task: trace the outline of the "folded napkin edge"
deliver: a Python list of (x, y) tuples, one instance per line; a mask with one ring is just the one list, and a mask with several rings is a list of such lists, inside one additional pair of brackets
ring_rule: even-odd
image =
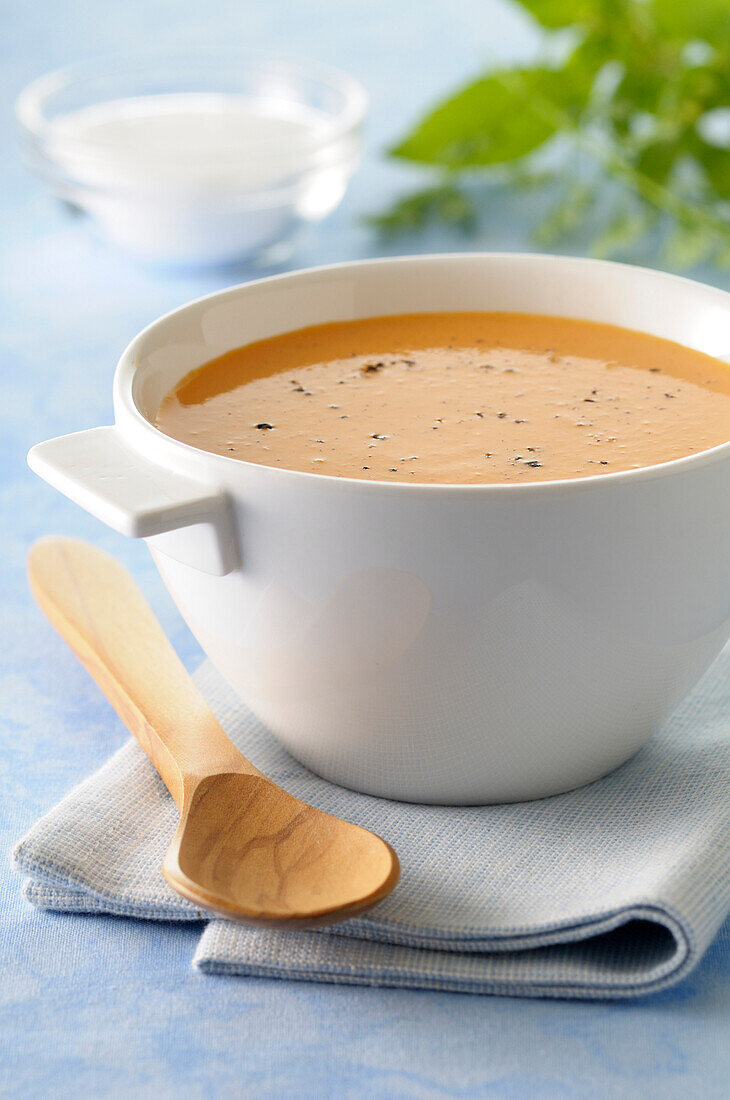
[(190, 911), (183, 914), (180, 910), (161, 905), (153, 909), (149, 904), (127, 899), (117, 902), (88, 892), (26, 878), (20, 891), (27, 902), (42, 912), (122, 918), (181, 924), (191, 924), (210, 923), (211, 915), (191, 906)]
[[(651, 906), (617, 914), (598, 932), (594, 929), (586, 939), (594, 938), (637, 919), (652, 919), (654, 923), (661, 923), (671, 934), (676, 949), (664, 963), (652, 966), (640, 981), (635, 972), (624, 979), (603, 980), (599, 988), (591, 981), (570, 983), (541, 980), (535, 976), (521, 981), (513, 977), (508, 982), (460, 977), (431, 976), (416, 968), (412, 971), (369, 965), (364, 972), (349, 964), (335, 966), (319, 963), (311, 970), (244, 960), (230, 962), (207, 954), (204, 937), (200, 942), (192, 963), (202, 974), (319, 981), (338, 984), (365, 984), (395, 988), (427, 989), (463, 993), (589, 999), (633, 997), (654, 993), (681, 980), (695, 965), (696, 950), (674, 915), (655, 912)], [(152, 912), (129, 902), (123, 907), (101, 899), (92, 900), (88, 894), (26, 880), (23, 891), (29, 902), (44, 911), (52, 910), (78, 914), (119, 916), (134, 919), (139, 917), (159, 922), (179, 922), (179, 917), (164, 911)], [(464, 954), (459, 951), (425, 949), (432, 955)], [(323, 929), (331, 938), (345, 941), (350, 937), (332, 936), (331, 929)], [(199, 923), (193, 913), (184, 923)], [(479, 955), (472, 950), (471, 955), (477, 962)], [(533, 942), (524, 949), (541, 946)], [(215, 924), (232, 924), (218, 920)]]
[(635, 921), (646, 921), (667, 931), (673, 938), (678, 948), (690, 952), (696, 949), (696, 935), (671, 905), (642, 897), (638, 897), (626, 904), (578, 919), (550, 922), (528, 929), (517, 926), (512, 930), (501, 930), (490, 933), (453, 935), (449, 930), (437, 930), (426, 933), (413, 933), (392, 922), (380, 922), (376, 925), (366, 919), (358, 918), (325, 928), (329, 935), (389, 943), (407, 947), (467, 953), (478, 953), (484, 948), (492, 952), (510, 952), (547, 945), (553, 946), (578, 942), (613, 931)]
[(193, 966), (204, 975), (309, 981), (345, 985), (365, 985), (388, 988), (504, 996), (585, 1000), (626, 999), (655, 994), (681, 981), (694, 966), (694, 960), (688, 955), (681, 964), (658, 968), (650, 972), (644, 980), (637, 980), (634, 974), (624, 982), (612, 980), (578, 982), (541, 980), (533, 975), (525, 980), (513, 977), (507, 980), (473, 979), (424, 974), (422, 970), (409, 971), (390, 967), (369, 966), (362, 970), (345, 964), (340, 966), (317, 964), (310, 969), (282, 964), (268, 964), (252, 960), (231, 961), (220, 959), (208, 954), (201, 942), (193, 959)]
[[(646, 921), (665, 930), (671, 938), (674, 948), (665, 962), (652, 968), (653, 982), (665, 974), (674, 976), (693, 966), (698, 953), (696, 937), (674, 912), (646, 903), (607, 914), (599, 921), (582, 921), (565, 930), (565, 935), (556, 938), (553, 929), (501, 942), (485, 938), (478, 942), (451, 941), (425, 942), (423, 937), (398, 936), (396, 932), (387, 936), (367, 937), (367, 942), (444, 954), (480, 955), (499, 954), (589, 941), (618, 930), (636, 921)], [(23, 885), (23, 896), (35, 907), (44, 911), (83, 913), (157, 921), (222, 923), (236, 926), (236, 922), (222, 921), (192, 907), (185, 915), (164, 906), (154, 908), (129, 900), (116, 900), (85, 891), (29, 879)], [(364, 938), (359, 930), (344, 931), (345, 925), (335, 925), (314, 931), (344, 941)]]

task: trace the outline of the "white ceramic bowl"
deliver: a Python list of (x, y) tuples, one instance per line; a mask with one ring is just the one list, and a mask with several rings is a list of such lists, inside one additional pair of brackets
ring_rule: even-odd
[(640, 329), (718, 356), (730, 350), (730, 294), (677, 277), (612, 263), (545, 256), (472, 254), (371, 261), (316, 269), (249, 283), (193, 302), (153, 323), (130, 344), (119, 362), (114, 385), (116, 424), (39, 444), (29, 456), (34, 471), (122, 533), (146, 538), (163, 579), (190, 627), (213, 662), (292, 754), (321, 775), (350, 788), (399, 799), (450, 804), (535, 799), (594, 780), (626, 760), (664, 723), (722, 647), (730, 631), (730, 443), (652, 468), (534, 485), (430, 486), (351, 480), (259, 466), (204, 452), (167, 437), (151, 425), (162, 397), (184, 374), (228, 349), (305, 325), (395, 312), (491, 309), (565, 315)]

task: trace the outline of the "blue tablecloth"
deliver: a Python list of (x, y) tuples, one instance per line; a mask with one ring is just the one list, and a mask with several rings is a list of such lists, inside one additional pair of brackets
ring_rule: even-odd
[[(28, 79), (62, 63), (126, 46), (214, 44), (276, 46), (338, 64), (362, 78), (373, 95), (367, 158), (343, 205), (296, 258), (300, 266), (385, 252), (360, 219), (407, 182), (408, 173), (380, 163), (378, 152), (435, 94), (454, 85), (485, 58), (513, 56), (531, 48), (530, 28), (501, 0), (206, 0), (36, 0), (4, 8), (0, 76), (0, 216), (3, 235), (0, 267), (2, 575), (0, 770), (0, 847), (4, 853), (39, 815), (118, 747), (125, 733), (101, 696), (32, 605), (24, 583), (24, 555), (31, 540), (50, 531), (80, 535), (112, 551), (131, 568), (190, 668), (200, 652), (170, 604), (143, 545), (125, 541), (97, 523), (25, 471), (25, 451), (37, 439), (111, 420), (110, 382), (117, 354), (141, 326), (178, 303), (248, 276), (247, 271), (191, 275), (145, 270), (95, 242), (87, 226), (66, 216), (19, 164), (12, 120), (12, 98)], [(199, 929), (121, 920), (41, 914), (25, 904), (4, 856), (0, 889), (0, 1094), (11, 1097), (186, 1097), (410, 1097), (661, 1097), (726, 1097), (730, 1060), (730, 929), (726, 928), (697, 971), (675, 991), (630, 1004), (578, 1004), (205, 977), (190, 970)], [(525, 229), (534, 197), (495, 200), (493, 215), (467, 245), (474, 248), (529, 248)], [(466, 244), (457, 234), (429, 233), (417, 242), (421, 250), (459, 249)]]

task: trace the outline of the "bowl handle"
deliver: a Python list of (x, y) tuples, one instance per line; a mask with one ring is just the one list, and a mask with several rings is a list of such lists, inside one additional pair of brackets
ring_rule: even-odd
[(148, 540), (152, 548), (176, 560), (219, 577), (233, 571), (238, 564), (237, 545), (229, 500), (223, 492), (156, 464), (128, 446), (114, 426), (106, 426), (59, 437), (37, 444), (28, 453), (28, 463), (32, 470), (80, 506), (122, 534)]

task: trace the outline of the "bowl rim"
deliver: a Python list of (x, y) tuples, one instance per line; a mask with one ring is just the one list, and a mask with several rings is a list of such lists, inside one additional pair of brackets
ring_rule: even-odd
[(520, 264), (538, 260), (578, 268), (592, 266), (633, 271), (700, 289), (718, 300), (730, 310), (730, 293), (714, 286), (660, 270), (614, 261), (532, 252), (451, 252), (380, 257), (313, 266), (244, 282), (195, 298), (157, 318), (138, 333), (122, 352), (113, 379), (114, 412), (132, 424), (157, 448), (161, 446), (180, 463), (204, 461), (229, 474), (240, 468), (276, 478), (294, 479), (302, 484), (325, 487), (351, 487), (352, 491), (436, 494), (441, 493), (485, 496), (541, 496), (614, 487), (623, 482), (636, 483), (681, 473), (690, 468), (707, 466), (730, 458), (730, 440), (707, 449), (671, 460), (633, 469), (588, 475), (583, 477), (509, 483), (402, 482), (355, 478), (264, 465), (207, 451), (167, 435), (146, 417), (135, 401), (134, 382), (139, 365), (138, 351), (153, 331), (193, 307), (230, 298), (262, 285), (271, 285), (331, 272), (336, 273), (354, 269), (415, 263), (427, 265), (464, 260), (507, 260)]
[[(340, 110), (326, 117), (317, 133), (300, 144), (303, 152), (319, 149), (361, 125), (369, 106), (369, 95), (364, 85), (355, 77), (337, 67), (282, 51), (245, 48), (238, 50), (209, 48), (201, 50), (183, 47), (170, 50), (153, 47), (146, 49), (111, 52), (54, 69), (36, 78), (22, 88), (15, 100), (14, 109), (16, 119), (25, 135), (37, 142), (45, 143), (55, 135), (57, 123), (44, 112), (47, 102), (52, 96), (76, 83), (102, 76), (140, 74), (153, 66), (156, 74), (163, 70), (178, 71), (184, 59), (192, 62), (193, 79), (196, 71), (219, 73), (227, 65), (238, 71), (246, 65), (271, 63), (320, 81), (339, 91), (343, 97), (343, 104)], [(63, 141), (88, 150), (110, 150), (116, 147), (116, 141), (64, 134)], [(141, 97), (118, 94), (108, 100), (98, 99), (95, 104)], [(265, 148), (266, 142), (259, 142), (257, 148)], [(272, 139), (272, 146), (277, 147), (278, 139)], [(173, 92), (156, 94), (187, 94)]]

